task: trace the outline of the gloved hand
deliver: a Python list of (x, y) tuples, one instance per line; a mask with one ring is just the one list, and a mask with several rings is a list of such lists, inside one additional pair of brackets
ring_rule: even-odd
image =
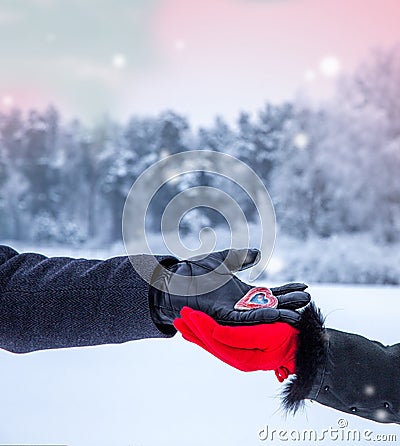
[(274, 370), (279, 381), (283, 382), (290, 374), (295, 373), (295, 359), (298, 343), (298, 330), (288, 324), (281, 322), (249, 326), (221, 326), (209, 316), (204, 313), (185, 307), (181, 311), (181, 318), (177, 318), (174, 322), (174, 326), (179, 330), (185, 339), (198, 345), (226, 363), (242, 371)]
[(307, 287), (304, 283), (293, 283), (270, 289), (278, 300), (278, 308), (267, 308), (253, 309), (245, 311), (235, 310), (233, 305), (253, 287), (241, 281), (233, 273), (250, 267), (257, 263), (260, 257), (260, 252), (256, 249), (233, 249), (212, 253), (202, 259), (195, 257), (188, 260), (178, 261), (163, 268), (160, 273), (157, 268), (154, 274), (150, 291), (150, 307), (153, 320), (162, 332), (169, 333), (174, 330), (173, 322), (179, 315), (181, 309), (185, 306), (204, 312), (223, 325), (251, 325), (278, 321), (287, 322), (294, 325), (300, 320), (300, 315), (295, 310), (308, 304), (311, 295), (304, 291)]

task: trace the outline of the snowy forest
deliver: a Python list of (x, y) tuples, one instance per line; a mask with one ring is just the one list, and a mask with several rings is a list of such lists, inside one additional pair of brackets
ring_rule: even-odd
[[(278, 227), (277, 247), (295, 252), (289, 260), (284, 273), (286, 279), (301, 272), (316, 280), (399, 284), (400, 209), (400, 46), (387, 50), (375, 50), (352, 74), (338, 78), (335, 98), (317, 108), (296, 101), (279, 104), (267, 103), (257, 114), (242, 112), (233, 126), (219, 116), (211, 127), (193, 128), (187, 118), (169, 109), (156, 116), (133, 116), (123, 124), (108, 116), (93, 126), (86, 126), (76, 119), (65, 123), (56, 106), (50, 106), (44, 111), (32, 110), (25, 112), (15, 109), (0, 115), (0, 239), (34, 243), (79, 245), (100, 243), (105, 246), (122, 241), (121, 220), (126, 196), (135, 179), (149, 166), (165, 155), (191, 150), (206, 149), (231, 154), (248, 164), (265, 183), (274, 203)], [(153, 230), (157, 231), (157, 222), (169, 197), (174, 196), (182, 185), (178, 182), (168, 185), (163, 197), (153, 206), (154, 222)], [(192, 226), (201, 222), (211, 226), (220, 225), (220, 216), (208, 210), (197, 210), (202, 218), (188, 219), (184, 231), (198, 230)], [(188, 178), (195, 185), (213, 185), (216, 178), (204, 174)], [(250, 205), (246, 216), (251, 220), (255, 211)]]

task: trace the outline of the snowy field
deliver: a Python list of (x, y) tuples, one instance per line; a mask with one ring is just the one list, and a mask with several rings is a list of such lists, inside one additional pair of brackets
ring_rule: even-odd
[[(272, 442), (258, 439), (258, 432), (267, 425), (269, 429), (315, 429), (319, 432), (330, 427), (337, 428), (338, 420), (344, 418), (348, 423), (347, 429), (371, 430), (374, 436), (380, 434), (396, 434), (400, 440), (400, 428), (396, 425), (383, 425), (338, 412), (315, 403), (308, 403), (306, 412), (285, 418), (279, 408), (279, 394), (282, 387), (271, 372), (242, 373), (222, 363), (198, 347), (184, 341), (178, 335), (171, 339), (144, 340), (118, 345), (56, 350), (17, 355), (0, 350), (2, 392), (0, 444), (49, 444), (81, 446), (201, 446), (210, 445), (227, 446), (260, 445)], [(326, 326), (358, 333), (386, 344), (399, 342), (397, 323), (400, 310), (400, 287), (310, 285), (310, 292), (327, 317)], [(282, 441), (274, 439), (276, 444), (311, 444), (320, 442)], [(43, 249), (40, 251), (50, 255), (62, 254), (56, 250)], [(101, 252), (91, 252), (93, 257), (101, 257)], [(325, 439), (322, 444), (339, 443)], [(363, 440), (357, 444), (371, 444)], [(72, 254), (64, 250), (63, 255)], [(394, 440), (384, 444), (395, 444)]]

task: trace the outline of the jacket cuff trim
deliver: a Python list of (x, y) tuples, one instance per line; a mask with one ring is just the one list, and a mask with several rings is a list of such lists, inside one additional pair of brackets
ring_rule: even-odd
[(176, 258), (171, 256), (158, 256), (157, 261), (158, 261), (157, 265), (154, 269), (151, 277), (149, 291), (149, 302), (150, 314), (153, 322), (159, 331), (168, 337), (174, 336), (177, 332), (174, 326), (170, 324), (163, 323), (159, 316), (158, 310), (155, 304), (156, 300), (158, 303), (161, 299), (162, 291), (154, 287), (153, 285), (162, 272), (163, 268), (168, 268), (180, 261)]
[(327, 353), (325, 335), (324, 319), (319, 307), (318, 309), (312, 301), (302, 312), (300, 322), (296, 327), (299, 331), (298, 344), (298, 348), (296, 354), (296, 360), (295, 375), (282, 391), (282, 406), (285, 412), (295, 414), (299, 409), (304, 407), (305, 399), (310, 397), (310, 394), (317, 378), (324, 366)]

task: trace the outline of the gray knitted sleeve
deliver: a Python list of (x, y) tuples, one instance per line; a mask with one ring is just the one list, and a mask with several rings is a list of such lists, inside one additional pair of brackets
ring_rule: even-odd
[[(9, 247), (0, 245), (0, 348), (17, 353), (24, 353), (37, 350), (120, 343), (138, 339), (171, 336), (161, 333), (151, 319), (148, 296), (149, 290), (148, 282), (158, 262), (169, 257), (143, 255), (114, 257), (106, 260), (93, 260), (58, 257), (49, 258), (36, 253), (19, 253)], [(140, 266), (141, 277), (131, 263)]]

